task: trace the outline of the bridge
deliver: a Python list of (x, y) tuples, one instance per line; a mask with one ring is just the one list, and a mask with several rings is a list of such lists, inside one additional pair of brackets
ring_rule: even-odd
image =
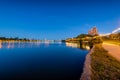
[(105, 36), (116, 33), (120, 31), (120, 28), (118, 28), (113, 31), (112, 32), (112, 33), (100, 34), (100, 36)]
[(112, 31), (112, 33), (116, 33), (120, 31), (120, 28), (115, 29), (117, 30)]

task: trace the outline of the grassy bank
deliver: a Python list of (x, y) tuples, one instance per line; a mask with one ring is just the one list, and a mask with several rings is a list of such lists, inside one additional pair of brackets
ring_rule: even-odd
[(110, 55), (108, 53), (102, 46), (103, 45), (96, 45), (94, 51), (91, 55), (91, 61), (92, 59), (91, 64), (91, 73), (92, 71), (91, 78), (93, 80), (120, 80), (120, 62), (115, 59)]
[(118, 45), (120, 46), (120, 41), (115, 40), (117, 41), (113, 40), (104, 40), (105, 43), (108, 43)]

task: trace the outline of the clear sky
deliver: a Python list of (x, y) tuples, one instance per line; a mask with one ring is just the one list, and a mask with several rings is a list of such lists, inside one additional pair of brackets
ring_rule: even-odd
[(48, 39), (64, 39), (70, 37), (74, 37), (82, 33), (87, 33), (89, 29), (93, 27), (93, 26), (97, 26), (99, 33), (108, 33), (119, 27), (120, 27), (120, 0), (0, 0), (0, 36), (11, 37), (18, 37), (22, 38), (24, 37), (28, 38), (43, 39), (47, 38)]

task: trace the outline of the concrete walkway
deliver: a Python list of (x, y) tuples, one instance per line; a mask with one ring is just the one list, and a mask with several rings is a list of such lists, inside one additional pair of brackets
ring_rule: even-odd
[(112, 44), (107, 43), (103, 43), (103, 47), (108, 51), (109, 51), (109, 55), (110, 54), (118, 60), (120, 61), (120, 46)]

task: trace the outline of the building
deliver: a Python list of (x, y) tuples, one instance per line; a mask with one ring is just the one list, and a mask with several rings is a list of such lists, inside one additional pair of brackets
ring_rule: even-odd
[(88, 31), (88, 34), (94, 36), (94, 35), (98, 35), (98, 31), (96, 27), (93, 27), (92, 29)]

